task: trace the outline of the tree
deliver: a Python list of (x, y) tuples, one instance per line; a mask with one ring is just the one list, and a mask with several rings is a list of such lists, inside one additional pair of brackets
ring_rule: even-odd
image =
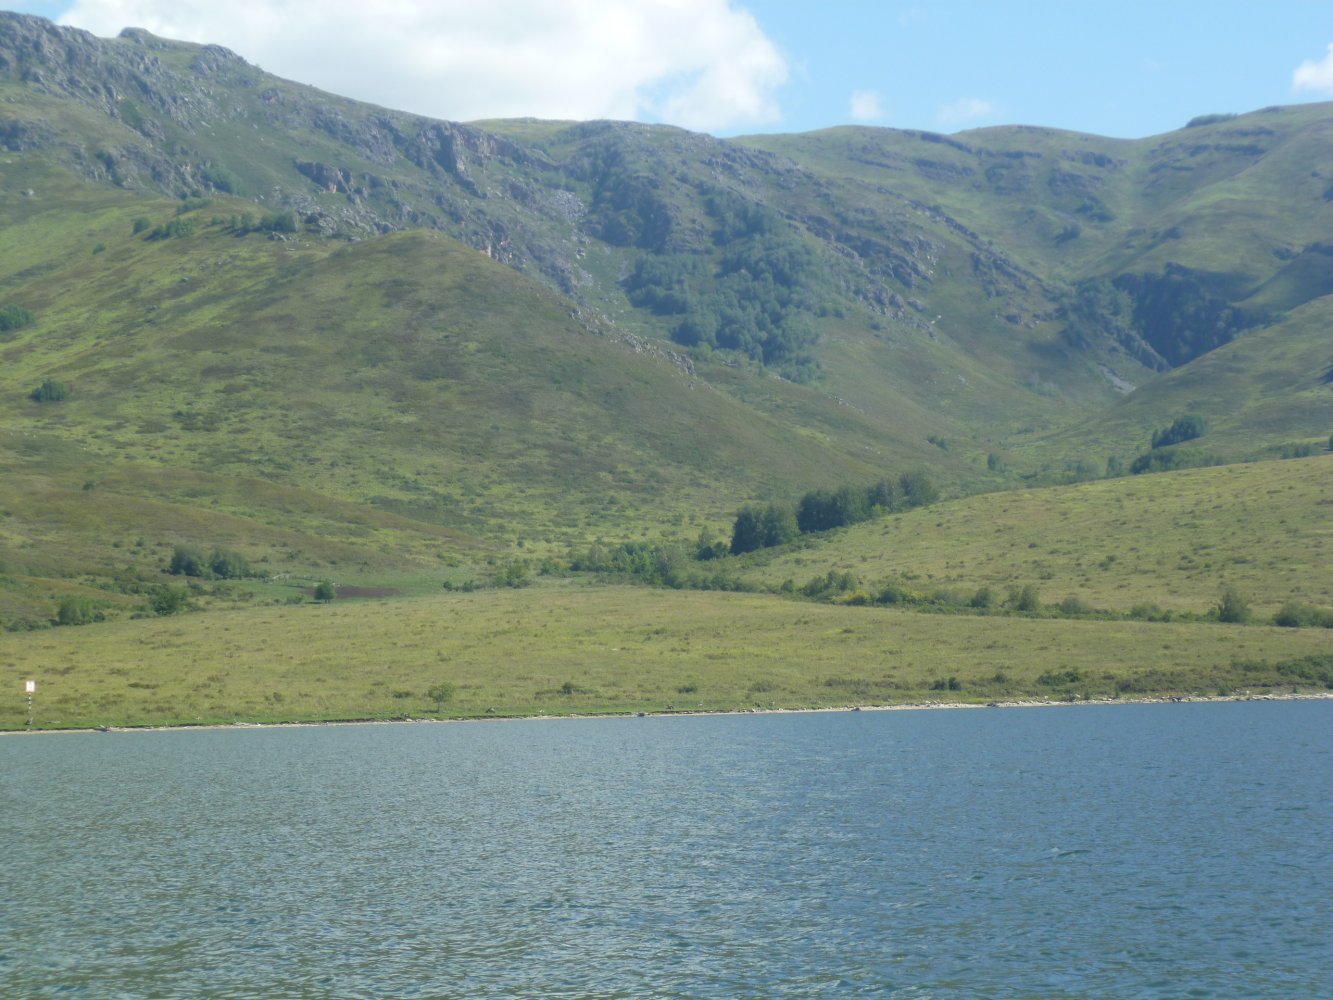
[(56, 623), (63, 626), (83, 625), (101, 620), (102, 616), (89, 598), (78, 596), (70, 596), (62, 599), (58, 608)]
[(789, 506), (778, 504), (770, 504), (764, 510), (759, 524), (764, 547), (773, 547), (783, 545), (795, 539), (799, 533), (795, 513)]
[(209, 567), (213, 575), (220, 579), (241, 579), (251, 575), (251, 569), (247, 560), (237, 552), (218, 548), (214, 550), (209, 559)]
[(455, 691), (454, 685), (446, 682), (434, 685), (426, 691), (427, 696), (435, 703), (435, 711), (438, 712), (442, 710), (444, 704), (453, 699)]
[(1224, 591), (1221, 599), (1216, 609), (1218, 620), (1225, 623), (1245, 623), (1251, 619), (1251, 611), (1247, 601), (1235, 588), (1229, 586)]
[(327, 581), (322, 581), (315, 587), (313, 596), (316, 601), (326, 603), (330, 602), (336, 598), (336, 589), (333, 584)]
[(1011, 589), (1007, 602), (1013, 610), (1028, 613), (1035, 612), (1040, 609), (1039, 594), (1038, 588), (1032, 584), (1027, 584), (1020, 589), (1016, 587)]
[(169, 570), (172, 575), (183, 575), (193, 577), (207, 577), (210, 571), (208, 562), (202, 550), (192, 545), (178, 545), (174, 548)]
[(758, 508), (748, 505), (739, 510), (733, 528), (730, 550), (733, 555), (739, 555), (762, 548), (763, 544), (762, 514)]
[(156, 590), (150, 602), (150, 606), (154, 613), (161, 616), (172, 615), (184, 609), (188, 596), (187, 588), (168, 585), (163, 585)]
[(58, 402), (66, 400), (69, 394), (67, 386), (63, 383), (51, 379), (47, 379), (29, 394), (29, 398), (38, 403), (53, 402)]
[(870, 508), (885, 511), (893, 511), (899, 506), (901, 499), (897, 483), (889, 479), (881, 479), (867, 489), (867, 503)]
[(176, 545), (168, 571), (173, 575), (183, 575), (191, 577), (207, 577), (209, 573), (209, 564), (202, 550), (194, 546), (188, 545)]
[(938, 492), (924, 472), (917, 471), (902, 474), (900, 478), (900, 490), (908, 507), (917, 507), (932, 504), (938, 500)]
[(1153, 449), (1161, 448), (1191, 440), (1204, 436), (1208, 431), (1208, 423), (1201, 417), (1196, 415), (1188, 414), (1178, 418), (1167, 428), (1156, 431), (1152, 434), (1151, 445)]
[(35, 321), (35, 316), (30, 310), (12, 303), (0, 306), (0, 332), (8, 332), (20, 329), (29, 325)]

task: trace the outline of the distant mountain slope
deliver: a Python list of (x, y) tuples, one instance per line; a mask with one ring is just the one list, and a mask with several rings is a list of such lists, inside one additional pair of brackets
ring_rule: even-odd
[(24, 15), (0, 14), (0, 510), (0, 576), (25, 577), (30, 598), (55, 578), (155, 580), (174, 543), (235, 544), (274, 568), (408, 570), (545, 554), (601, 536), (688, 535), (726, 523), (738, 504), (924, 467), (949, 494), (1100, 475), (1111, 457), (1127, 463), (1157, 429), (1184, 412), (1200, 412), (1212, 428), (1203, 445), (1226, 461), (1274, 455), (1291, 442), (1327, 441), (1330, 425), (1329, 291), (1333, 291), (1333, 105), (1309, 105), (1199, 121), (1175, 133), (1134, 142), (1024, 127), (948, 135), (861, 128), (725, 141), (672, 128), (612, 122), (440, 122), (351, 101), (268, 75), (229, 51), (128, 32), (109, 40)]

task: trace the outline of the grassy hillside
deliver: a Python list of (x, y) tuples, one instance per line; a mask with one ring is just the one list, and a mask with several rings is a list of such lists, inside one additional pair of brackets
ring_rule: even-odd
[[(91, 188), (31, 156), (20, 189), (2, 197), (22, 209), (0, 234), (0, 296), (32, 312), (33, 324), (0, 334), (0, 436), (8, 443), (0, 499), (5, 515), (0, 557), (12, 577), (158, 582), (175, 544), (234, 547), (267, 572), (323, 576), (439, 571), (517, 555), (536, 557), (604, 533), (696, 533), (700, 524), (721, 523), (744, 498), (922, 465), (938, 451), (925, 440), (940, 422), (924, 409), (889, 425), (825, 392), (722, 365), (697, 365), (684, 355), (635, 335), (437, 232), (399, 233), (351, 244), (301, 233), (278, 239), (238, 229), (236, 218), (250, 207), (225, 196), (187, 204)], [(0, 599), (0, 619), (50, 617), (55, 585), (29, 581)], [(936, 469), (942, 481), (959, 481), (978, 457), (961, 453)], [(67, 399), (38, 403), (29, 394), (49, 379), (67, 388)], [(155, 229), (183, 223), (189, 234), (154, 240)]]
[(797, 587), (830, 571), (853, 573), (871, 596), (879, 585), (892, 580), (924, 595), (943, 589), (968, 599), (985, 586), (1001, 600), (1011, 587), (1036, 586), (1044, 603), (1057, 604), (1070, 596), (1092, 607), (1125, 613), (1139, 604), (1202, 614), (1216, 606), (1225, 588), (1234, 587), (1246, 597), (1258, 615), (1268, 616), (1289, 601), (1333, 609), (1333, 575), (1327, 570), (1333, 545), (1333, 455), (1256, 463), (1123, 478), (1071, 486), (973, 496), (816, 536), (788, 550), (770, 550), (745, 557), (751, 564), (741, 575), (771, 588), (791, 579)]
[[(458, 714), (657, 708), (692, 693), (699, 708), (914, 700), (931, 691), (955, 657), (969, 698), (1217, 689), (1294, 677), (1231, 665), (1231, 655), (1302, 658), (1327, 639), (1323, 632), (1117, 621), (935, 620), (870, 608), (830, 608), (775, 595), (731, 597), (578, 588), (559, 580), (592, 543), (650, 542), (689, 552), (701, 534), (728, 529), (737, 507), (925, 470), (948, 502), (720, 566), (721, 578), (772, 591), (832, 573), (859, 578), (842, 601), (893, 580), (919, 597), (1038, 587), (1043, 602), (1124, 612), (1139, 606), (1201, 616), (1232, 586), (1264, 617), (1288, 602), (1333, 607), (1323, 560), (1333, 402), (1327, 334), (1333, 290), (1333, 178), (1326, 176), (1333, 106), (1313, 105), (1201, 121), (1137, 143), (1023, 127), (944, 135), (863, 128), (727, 141), (653, 125), (519, 121), (456, 125), (364, 105), (270, 76), (229, 51), (130, 32), (111, 40), (0, 12), (0, 624), (6, 685), (25, 672), (79, 679), (50, 703), (67, 722), (413, 714), (437, 675), (456, 687)], [(1147, 450), (1153, 434), (1187, 413), (1206, 420), (1200, 461), (1301, 458), (1006, 493), (1016, 488), (1096, 479)], [(668, 656), (600, 657), (622, 620), (630, 632), (674, 637)], [(319, 582), (403, 601), (300, 609)], [(245, 568), (217, 579), (166, 572), (182, 554)], [(999, 672), (981, 640), (995, 628), (1015, 651)], [(1077, 665), (1101, 648), (1116, 653), (1096, 674)], [(540, 581), (531, 592), (471, 588)], [(1074, 688), (1038, 682), (1075, 670)], [(452, 615), (446, 639), (429, 623)]]

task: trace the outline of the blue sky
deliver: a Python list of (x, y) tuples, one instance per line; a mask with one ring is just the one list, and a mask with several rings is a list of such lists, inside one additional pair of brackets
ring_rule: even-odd
[(667, 122), (719, 134), (810, 130), (851, 122), (949, 132), (1001, 123), (1039, 125), (1130, 138), (1171, 131), (1197, 115), (1333, 98), (1333, 3), (1310, 0), (1165, 0), (981, 2), (977, 0), (883, 0), (879, 2), (764, 0), (398, 0), (390, 5), (315, 0), (65, 0), (10, 5), (108, 36), (131, 24), (170, 37), (221, 43), (271, 72), (363, 100), (453, 120), (529, 115), (547, 118), (611, 117)]

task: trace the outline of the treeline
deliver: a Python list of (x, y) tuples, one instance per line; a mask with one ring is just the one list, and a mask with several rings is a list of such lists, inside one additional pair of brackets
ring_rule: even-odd
[(819, 532), (863, 522), (885, 513), (928, 505), (938, 499), (938, 492), (923, 472), (909, 472), (901, 475), (897, 480), (883, 479), (867, 487), (844, 486), (835, 490), (822, 489), (808, 492), (793, 506), (776, 502), (761, 506), (747, 505), (738, 512), (733, 528), (729, 552), (734, 555), (785, 544), (804, 534)]

